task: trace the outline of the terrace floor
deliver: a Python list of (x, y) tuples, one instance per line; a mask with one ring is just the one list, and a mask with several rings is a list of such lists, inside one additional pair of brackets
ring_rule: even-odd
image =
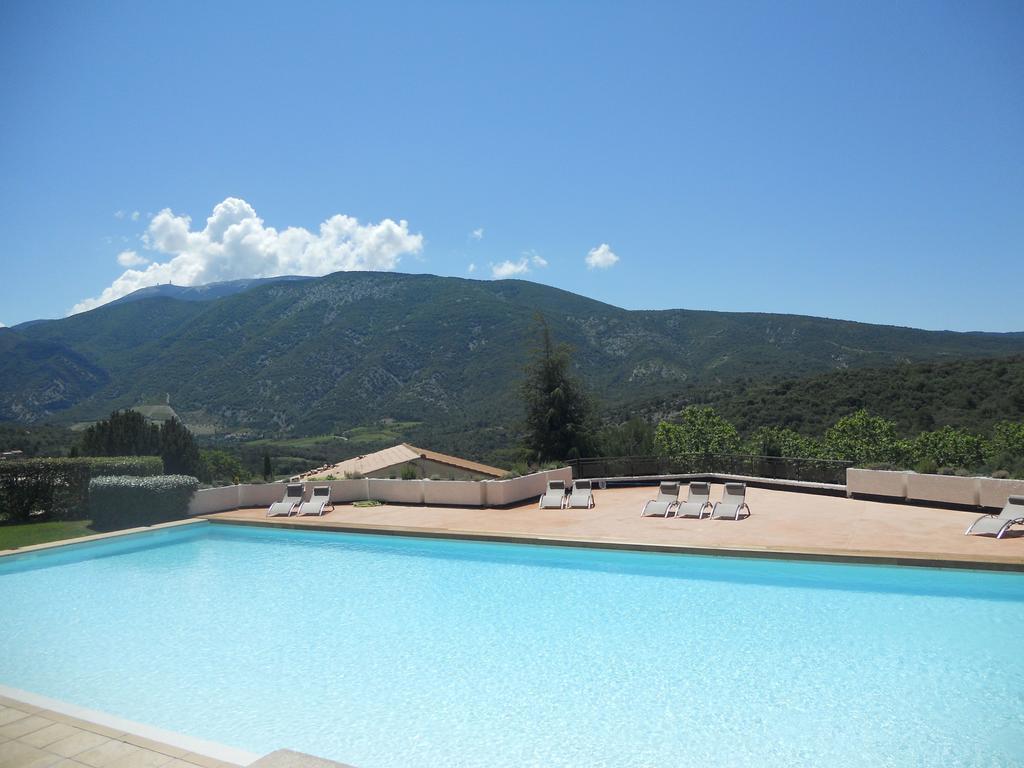
[(0, 696), (0, 765), (4, 768), (238, 768), (235, 764), (222, 761), (129, 733)]
[[(976, 566), (1024, 570), (1024, 528), (1010, 531), (1001, 541), (987, 536), (963, 536), (964, 529), (981, 513), (749, 487), (746, 495), (753, 515), (739, 521), (701, 519), (642, 518), (638, 515), (644, 502), (657, 494), (653, 486), (594, 490), (595, 508), (588, 510), (538, 510), (536, 499), (508, 509), (457, 508), (391, 504), (375, 507), (354, 507), (345, 503), (321, 517), (266, 518), (264, 509), (239, 509), (205, 516), (214, 521), (367, 532), (402, 533), (526, 541), (551, 541), (588, 545), (782, 557), (789, 556), (829, 559), (847, 559), (927, 565)], [(712, 485), (712, 502), (722, 497), (722, 485)]]

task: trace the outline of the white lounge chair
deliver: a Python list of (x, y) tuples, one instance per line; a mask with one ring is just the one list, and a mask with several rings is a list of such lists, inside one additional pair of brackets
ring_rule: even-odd
[(334, 511), (334, 506), (330, 500), (331, 487), (327, 486), (314, 486), (310, 499), (300, 505), (297, 515), (313, 515), (320, 516), (324, 514), (329, 506), (330, 511)]
[(559, 509), (564, 508), (566, 500), (565, 487), (565, 481), (561, 480), (550, 480), (547, 484), (547, 490), (540, 498), (539, 509)]
[(680, 518), (694, 517), (700, 520), (706, 512), (711, 512), (712, 506), (710, 499), (710, 482), (691, 482), (688, 486), (688, 496), (686, 501), (678, 505), (675, 511), (675, 517)]
[(675, 511), (679, 504), (678, 500), (679, 486), (679, 482), (661, 482), (659, 488), (657, 498), (647, 501), (644, 505), (641, 512), (641, 516), (656, 516), (667, 517)]
[(712, 509), (710, 517), (714, 519), (727, 519), (740, 520), (740, 510), (746, 509), (746, 517), (750, 517), (750, 510), (745, 501), (745, 483), (730, 482), (732, 483), (725, 483), (723, 496), (722, 500), (716, 503)]
[(572, 491), (567, 504), (567, 508), (591, 508), (595, 505), (592, 491), (592, 480), (575, 480), (572, 487)]
[(287, 484), (286, 492), (282, 501), (273, 503), (267, 510), (267, 516), (290, 516), (303, 501), (304, 487), (301, 483)]
[(1001, 538), (1012, 525), (1024, 524), (1024, 495), (1012, 495), (1007, 498), (1007, 503), (998, 515), (984, 515), (976, 519), (966, 530), (964, 534), (995, 534), (996, 539)]

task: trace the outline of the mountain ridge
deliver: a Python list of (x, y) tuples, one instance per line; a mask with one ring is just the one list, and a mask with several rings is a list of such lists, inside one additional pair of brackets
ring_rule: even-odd
[[(799, 376), (846, 368), (1024, 354), (1024, 333), (930, 331), (797, 315), (716, 312), (708, 310), (627, 310), (557, 288), (521, 280), (490, 281), (383, 272), (341, 272), (319, 278), (263, 282), (201, 302), (160, 295), (113, 303), (71, 317), (0, 330), (10, 336), (0, 358), (0, 420), (88, 420), (168, 393), (180, 411), (199, 412), (226, 430), (243, 429), (284, 434), (341, 429), (385, 417), (413, 420), (509, 423), (519, 415), (516, 388), (536, 334), (535, 314), (543, 314), (555, 340), (573, 346), (575, 370), (602, 402), (614, 405), (671, 395), (689, 386), (784, 375)], [(70, 356), (94, 377), (88, 386), (75, 389)], [(67, 394), (43, 403), (31, 393), (50, 389), (59, 381)]]

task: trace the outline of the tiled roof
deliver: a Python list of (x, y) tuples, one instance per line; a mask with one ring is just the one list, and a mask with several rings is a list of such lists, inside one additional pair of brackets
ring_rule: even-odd
[(505, 470), (403, 443), (398, 445), (369, 454), (342, 461), (331, 467), (316, 470), (308, 476), (320, 476), (331, 474), (340, 477), (346, 474), (352, 475), (357, 474), (366, 475), (420, 458), (465, 470), (495, 477), (500, 477), (506, 474)]

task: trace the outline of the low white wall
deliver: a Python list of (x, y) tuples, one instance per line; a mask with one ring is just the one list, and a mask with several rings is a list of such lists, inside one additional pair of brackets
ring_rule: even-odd
[(1000, 508), (1004, 506), (1009, 495), (1024, 495), (1024, 480), (999, 479), (984, 477), (968, 477), (859, 469), (847, 469), (847, 494), (852, 495), (866, 495), (888, 497), (897, 500), (928, 501), (940, 503)]
[(256, 507), (267, 507), (271, 504), (283, 500), (286, 491), (287, 483), (279, 482), (262, 484), (244, 484), (239, 486), (239, 498), (238, 505), (243, 508)]
[(410, 504), (418, 504), (423, 503), (423, 485), (425, 481), (419, 480), (409, 480), (368, 478), (368, 485), (369, 498), (386, 502)]
[(846, 481), (847, 493), (851, 495), (856, 494), (867, 495), (886, 496), (898, 498), (907, 498), (907, 476), (912, 473), (901, 471), (883, 471), (851, 468), (846, 470)]
[(483, 506), (485, 502), (486, 486), (480, 481), (431, 481), (423, 481), (423, 500), (425, 504), (469, 506)]
[(909, 475), (907, 481), (907, 498), (916, 501), (930, 501), (968, 505), (978, 505), (978, 478), (914, 473)]
[(1024, 480), (1020, 480), (985, 478), (979, 478), (979, 500), (981, 505), (987, 507), (1001, 508), (1005, 506), (1009, 495), (1024, 495)]
[(311, 487), (326, 485), (331, 488), (330, 498), (332, 502), (341, 503), (350, 502), (358, 500), (365, 500), (369, 498), (368, 487), (368, 482), (367, 478), (358, 479), (327, 481), (312, 481), (305, 483), (307, 496), (311, 491)]
[[(484, 507), (510, 505), (532, 497), (538, 497), (545, 491), (548, 481), (560, 479), (571, 485), (572, 473), (569, 467), (536, 473), (508, 480), (461, 481), (401, 480), (370, 478), (329, 481), (303, 481), (306, 498), (310, 495), (312, 487), (325, 484), (331, 488), (331, 502), (342, 503), (370, 499), (399, 504), (431, 504)], [(241, 508), (265, 507), (284, 498), (286, 482), (262, 484), (246, 484), (201, 490), (196, 493), (189, 507), (188, 515), (201, 515)]]
[(540, 472), (508, 480), (497, 480), (485, 481), (486, 491), (485, 502), (486, 506), (502, 506), (512, 504), (533, 497), (538, 497), (544, 493), (549, 480), (563, 480), (568, 486), (572, 481), (572, 468), (564, 467), (556, 469)]
[(222, 487), (197, 490), (191, 501), (187, 513), (189, 516), (207, 514), (238, 508), (239, 490), (240, 486), (234, 485)]

